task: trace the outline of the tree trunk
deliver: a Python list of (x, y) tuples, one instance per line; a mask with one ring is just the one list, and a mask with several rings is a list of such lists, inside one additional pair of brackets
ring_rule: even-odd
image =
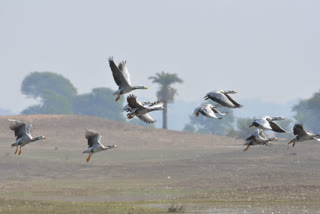
[(162, 106), (166, 109), (163, 110), (163, 129), (168, 129), (167, 116), (167, 108), (168, 110), (167, 105), (167, 101), (164, 101), (164, 105)]

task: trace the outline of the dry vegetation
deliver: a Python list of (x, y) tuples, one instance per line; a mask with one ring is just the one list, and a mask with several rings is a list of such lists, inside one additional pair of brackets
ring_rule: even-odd
[[(58, 116), (37, 115), (33, 116), (22, 116), (0, 117), (0, 171), (1, 175), (0, 184), (0, 195), (2, 207), (8, 206), (8, 202), (18, 198), (24, 203), (34, 200), (45, 204), (64, 203), (72, 208), (72, 203), (77, 203), (82, 211), (88, 202), (104, 208), (105, 202), (117, 204), (122, 201), (140, 201), (139, 204), (147, 204), (151, 199), (157, 204), (166, 204), (161, 211), (152, 209), (145, 213), (160, 213), (168, 209), (171, 200), (179, 199), (188, 211), (188, 204), (207, 203), (221, 205), (229, 202), (233, 204), (245, 202), (249, 203), (268, 202), (273, 203), (277, 202), (286, 203), (304, 202), (309, 204), (313, 211), (320, 209), (317, 205), (320, 200), (320, 186), (319, 182), (320, 174), (320, 144), (314, 141), (298, 143), (295, 148), (289, 147), (286, 142), (278, 142), (270, 147), (260, 146), (252, 146), (247, 152), (243, 152), (243, 142), (235, 139), (202, 134), (194, 134), (148, 128), (97, 118), (82, 116)], [(33, 123), (33, 136), (44, 135), (49, 139), (39, 142), (35, 142), (23, 148), (21, 156), (14, 155), (14, 149), (9, 146), (14, 141), (13, 134), (8, 128), (8, 118), (17, 119)], [(116, 144), (121, 148), (95, 154), (88, 165), (85, 160), (87, 156), (81, 152), (87, 147), (83, 132), (85, 128), (96, 130), (102, 134), (102, 141), (105, 145)], [(22, 206), (19, 201), (14, 208)]]

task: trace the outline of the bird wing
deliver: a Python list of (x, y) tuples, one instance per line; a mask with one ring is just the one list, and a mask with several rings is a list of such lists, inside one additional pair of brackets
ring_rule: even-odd
[(225, 115), (229, 112), (221, 112), (216, 109), (216, 106), (211, 105), (210, 107), (213, 112), (217, 114), (224, 115)]
[(163, 101), (159, 101), (158, 99), (158, 101), (151, 103), (150, 104), (148, 107), (163, 107), (164, 103)]
[(152, 123), (157, 122), (148, 114), (145, 114), (137, 116), (139, 119), (146, 123)]
[[(119, 87), (120, 88), (122, 88), (129, 85), (130, 81), (128, 82), (126, 78), (130, 78), (129, 77), (129, 74), (126, 69), (123, 68), (123, 64), (121, 70), (114, 62), (113, 57), (110, 57), (109, 60), (109, 65), (111, 69), (113, 76), (114, 79), (116, 83)], [(121, 71), (123, 70), (126, 70), (126, 72)], [(119, 67), (121, 64), (120, 62)], [(126, 74), (126, 77), (125, 76)]]
[(26, 123), (21, 121), (9, 119), (10, 123), (11, 122), (9, 127), (10, 127), (11, 130), (15, 132), (14, 133), (16, 137), (16, 139), (18, 139), (25, 135), (27, 133), (26, 130)]
[(210, 94), (209, 92), (207, 96), (212, 100), (220, 104), (225, 107), (233, 108), (237, 108), (236, 107), (228, 98), (225, 94), (218, 92), (211, 92)]
[(103, 137), (98, 133), (92, 130), (88, 130), (86, 129), (85, 137), (87, 138), (88, 142), (88, 146), (89, 148), (95, 145), (100, 144), (101, 146), (100, 142), (100, 139)]
[(126, 65), (126, 61), (123, 61), (119, 63), (118, 67), (121, 73), (126, 81), (127, 84), (130, 85), (131, 85), (130, 77), (130, 73), (129, 73)]
[(144, 106), (139, 102), (137, 102), (136, 97), (135, 95), (131, 94), (127, 97), (127, 101), (129, 106), (134, 109), (139, 108), (144, 108)]
[(210, 105), (206, 105), (202, 110), (201, 113), (206, 116), (210, 118), (217, 118), (217, 117), (210, 107)]
[(288, 131), (286, 131), (279, 126), (279, 125), (272, 121), (269, 121), (269, 123), (273, 131), (281, 133), (286, 132)]
[(227, 94), (225, 94), (225, 95), (232, 104), (233, 102), (234, 107), (232, 108), (239, 108), (243, 106), (241, 105), (235, 101), (235, 100), (231, 98), (232, 97)]
[(320, 141), (320, 136), (315, 136), (312, 138), (318, 141)]
[(264, 118), (260, 119), (256, 119), (252, 122), (259, 125), (259, 127), (262, 127), (260, 128), (271, 130), (272, 128), (269, 122)]
[(259, 131), (261, 130), (258, 129), (254, 131), (255, 132), (250, 135), (252, 136), (250, 136), (245, 140), (247, 141), (251, 141), (255, 139), (257, 137), (259, 137)]
[(267, 140), (268, 139), (263, 131), (264, 130), (259, 130), (258, 128), (258, 134), (260, 138), (260, 139)]
[(295, 124), (293, 130), (293, 134), (296, 135), (307, 135), (306, 131), (304, 129), (302, 124)]

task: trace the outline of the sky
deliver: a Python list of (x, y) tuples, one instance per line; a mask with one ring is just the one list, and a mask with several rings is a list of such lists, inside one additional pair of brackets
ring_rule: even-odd
[(0, 108), (18, 112), (35, 102), (21, 93), (20, 86), (25, 76), (34, 71), (50, 71), (58, 73), (71, 80), (80, 93), (85, 93), (96, 87), (109, 87), (115, 90), (117, 89), (107, 63), (108, 57), (113, 56), (116, 62), (126, 60), (133, 85), (147, 85), (148, 89), (134, 92), (139, 97), (154, 99), (158, 86), (152, 84), (148, 77), (162, 71), (177, 74), (185, 83), (175, 85), (179, 93), (176, 99), (187, 102), (200, 101), (207, 92), (217, 89), (234, 90), (240, 92), (233, 96), (236, 100), (256, 100), (278, 104), (283, 104), (293, 100), (310, 98), (319, 89), (320, 67), (320, 30), (319, 26), (320, 14), (320, 1), (267, 0), (263, 1), (249, 0), (235, 1), (225, 0), (221, 1), (207, 0), (194, 1), (182, 0), (165, 0), (157, 1), (143, 0), (131, 1), (117, 0), (113, 1), (61, 0), (50, 1), (46, 0), (0, 0), (0, 70), (1, 74), (0, 95), (1, 101)]

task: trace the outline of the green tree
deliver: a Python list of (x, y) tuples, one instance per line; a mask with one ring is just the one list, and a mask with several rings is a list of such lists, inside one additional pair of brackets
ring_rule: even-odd
[(42, 104), (32, 106), (22, 111), (22, 114), (73, 114), (72, 105), (72, 103), (65, 97), (56, 93), (55, 92), (48, 89), (44, 89), (41, 96), (42, 98)]
[(173, 88), (171, 85), (175, 83), (183, 83), (183, 80), (178, 77), (177, 74), (166, 73), (162, 71), (161, 73), (156, 73), (155, 76), (150, 76), (149, 79), (151, 79), (153, 83), (156, 83), (160, 85), (160, 88), (157, 94), (158, 99), (164, 101), (164, 106), (165, 110), (163, 112), (163, 129), (168, 129), (167, 114), (168, 116), (168, 103), (172, 103), (174, 102), (174, 98), (177, 93), (177, 89)]
[(79, 95), (73, 98), (73, 110), (74, 114), (83, 115), (93, 116), (97, 117), (106, 118), (113, 120), (122, 121), (126, 121), (122, 113), (122, 108), (124, 103), (124, 99), (122, 97), (118, 102), (114, 102), (112, 98), (113, 91), (108, 88), (94, 88), (91, 93)]
[(293, 111), (297, 113), (295, 115), (294, 117), (297, 121), (304, 124), (305, 128), (311, 131), (316, 133), (320, 132), (320, 122), (319, 124), (320, 118), (320, 91), (319, 91), (315, 93), (309, 99), (301, 100), (298, 104), (293, 107)]
[(42, 98), (44, 97), (44, 93), (49, 90), (54, 92), (59, 95), (66, 97), (71, 100), (77, 93), (76, 89), (69, 80), (62, 76), (62, 75), (51, 72), (33, 72), (31, 73), (25, 77), (22, 83), (21, 90), (22, 93), (33, 98)]
[(222, 120), (209, 118), (199, 115), (199, 117), (194, 116), (196, 115), (191, 115), (190, 118), (190, 123), (185, 125), (184, 130), (184, 131), (191, 132), (209, 133), (217, 135), (225, 135), (230, 132), (233, 128), (234, 118), (233, 112), (231, 109), (221, 108), (221, 111), (228, 111), (228, 114), (221, 119)]

